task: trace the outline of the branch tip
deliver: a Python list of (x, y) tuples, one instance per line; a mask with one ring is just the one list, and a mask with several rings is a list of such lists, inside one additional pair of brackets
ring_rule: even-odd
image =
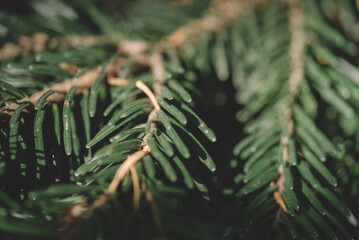
[(147, 85), (145, 84), (140, 80), (139, 80), (137, 81), (136, 82), (136, 87), (144, 92), (150, 99), (156, 111), (160, 111), (161, 110), (160, 105), (159, 105), (153, 92), (149, 89)]

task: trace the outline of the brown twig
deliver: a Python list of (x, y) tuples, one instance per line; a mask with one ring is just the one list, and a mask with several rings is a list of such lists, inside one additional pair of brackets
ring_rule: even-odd
[(203, 33), (208, 32), (216, 32), (223, 27), (232, 24), (240, 16), (242, 11), (250, 7), (260, 4), (266, 3), (269, 0), (250, 0), (252, 1), (244, 0), (214, 0), (207, 13), (203, 17), (188, 24), (180, 28), (174, 32), (170, 35), (166, 37), (157, 44), (158, 49), (162, 51), (166, 51), (168, 49), (179, 48), (183, 46), (185, 42), (189, 40), (196, 41)]
[(123, 39), (117, 38), (110, 38), (107, 36), (65, 36), (50, 38), (47, 34), (41, 33), (35, 33), (31, 36), (21, 36), (19, 39), (17, 44), (13, 43), (8, 43), (3, 46), (0, 50), (0, 62), (22, 55), (27, 55), (32, 52), (41, 52), (47, 47), (50, 49), (58, 49), (63, 51), (71, 47), (78, 46), (90, 46), (92, 45), (108, 43), (108, 44), (120, 42)]
[(127, 174), (130, 170), (131, 167), (133, 166), (140, 160), (149, 153), (148, 151), (140, 150), (133, 154), (127, 157), (127, 158), (121, 165), (117, 170), (113, 179), (106, 191), (107, 194), (114, 194), (116, 191), (119, 184)]
[(151, 210), (153, 215), (153, 219), (157, 229), (159, 232), (159, 239), (167, 239), (160, 216), (156, 202), (154, 197), (151, 192), (147, 187), (145, 183), (143, 181), (142, 188), (145, 193), (145, 196), (148, 203), (150, 203), (151, 207)]
[[(161, 90), (165, 82), (164, 73), (165, 75), (165, 67), (163, 62), (163, 58), (162, 54), (158, 51), (157, 51), (151, 56), (150, 61), (150, 65), (152, 73), (154, 77), (153, 88), (154, 92), (154, 96), (160, 96), (161, 94)], [(150, 132), (146, 135), (144, 136), (143, 140), (143, 144), (148, 146), (147, 144), (147, 140), (152, 137), (153, 137), (153, 131), (151, 131), (155, 128), (156, 124), (153, 122), (159, 119), (158, 118), (156, 112), (162, 109), (160, 107), (156, 99), (155, 103), (159, 106), (156, 108), (150, 113), (148, 117), (147, 122), (152, 121), (150, 128)]]
[(291, 33), (291, 39), (289, 52), (291, 60), (291, 68), (292, 70), (289, 78), (289, 82), (290, 90), (291, 94), (295, 94), (298, 90), (299, 85), (304, 76), (304, 65), (303, 52), (305, 45), (305, 39), (306, 39), (303, 26), (304, 26), (304, 17), (303, 10), (301, 5), (301, 1), (297, 0), (288, 0), (290, 8), (289, 22), (289, 26)]
[[(37, 92), (31, 96), (19, 100), (18, 103), (29, 102), (35, 104), (44, 93), (50, 90), (56, 91), (55, 93), (49, 96), (48, 99), (51, 102), (59, 102), (65, 99), (66, 92), (70, 90), (72, 86), (78, 86), (77, 92), (81, 92), (84, 88), (88, 88), (92, 86), (97, 77), (99, 73), (96, 69), (92, 69), (85, 73), (77, 79), (72, 78), (51, 87), (47, 87), (42, 90)], [(4, 110), (10, 112), (10, 113), (20, 105), (16, 103), (11, 103), (3, 107)]]
[(158, 103), (155, 96), (152, 92), (148, 87), (148, 86), (144, 84), (141, 80), (137, 80), (139, 81), (136, 81), (136, 87), (143, 91), (148, 97), (151, 101), (156, 111), (160, 111), (161, 109), (161, 108)]
[[(99, 69), (91, 69), (83, 74), (77, 78), (71, 78), (50, 87), (46, 87), (39, 91), (28, 97), (22, 98), (16, 102), (18, 103), (12, 102), (6, 105), (1, 108), (4, 112), (10, 115), (21, 103), (28, 102), (35, 104), (44, 93), (50, 90), (56, 91), (55, 93), (49, 96), (48, 99), (49, 103), (56, 102), (60, 102), (64, 100), (67, 92), (74, 86), (77, 86), (76, 94), (80, 94), (84, 89), (91, 87), (96, 79), (99, 75)], [(110, 72), (119, 72), (123, 67), (128, 60), (122, 58), (118, 58), (117, 60), (112, 63), (108, 64), (105, 71)], [(117, 78), (113, 79), (109, 79), (109, 84), (120, 85), (126, 85), (127, 81), (124, 79), (120, 79)], [(134, 60), (135, 65), (140, 65), (144, 64), (147, 66), (149, 65), (149, 61), (145, 61), (142, 59), (138, 62)]]
[(108, 78), (108, 81), (107, 81), (109, 85), (116, 86), (127, 86), (129, 82), (129, 80), (124, 78)]
[(139, 210), (140, 202), (141, 193), (140, 184), (139, 178), (135, 167), (133, 166), (132, 165), (130, 169), (133, 186), (133, 207), (135, 211), (137, 211)]

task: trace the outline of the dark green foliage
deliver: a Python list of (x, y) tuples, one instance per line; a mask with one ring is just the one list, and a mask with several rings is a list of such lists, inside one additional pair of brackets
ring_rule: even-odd
[[(359, 83), (357, 64), (359, 39), (357, 33), (359, 19), (353, 0), (313, 0), (281, 1), (273, 0), (265, 3), (234, 1), (229, 6), (244, 5), (235, 21), (219, 24), (219, 29), (199, 28), (194, 37), (185, 34), (180, 46), (167, 46), (173, 39), (159, 40), (187, 23), (225, 4), (219, 1), (116, 1), (64, 1), (45, 0), (25, 2), (21, 12), (14, 10), (11, 4), (0, 13), (0, 44), (4, 49), (9, 43), (21, 46), (17, 53), (0, 61), (0, 238), (9, 239), (289, 239), (354, 239), (359, 231), (357, 226), (359, 171), (357, 158), (359, 147), (359, 117), (358, 113)], [(109, 189), (119, 172), (138, 151), (144, 154), (121, 180), (114, 195)], [(141, 82), (154, 93), (161, 110), (136, 83)], [(299, 10), (303, 20), (302, 25), (293, 28), (293, 9)], [(130, 44), (144, 44), (138, 53), (125, 48), (131, 39), (137, 39)], [(292, 47), (296, 40), (301, 44), (298, 57)], [(300, 76), (296, 81), (291, 80), (296, 73)], [(49, 38), (43, 43), (36, 38)], [(154, 60), (157, 54), (162, 60)]]

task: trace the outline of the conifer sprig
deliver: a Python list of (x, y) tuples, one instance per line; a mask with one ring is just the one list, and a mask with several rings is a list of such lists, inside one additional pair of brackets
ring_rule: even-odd
[[(339, 212), (353, 224), (356, 224), (351, 213), (338, 199), (333, 192), (332, 187), (337, 187), (337, 181), (333, 174), (328, 168), (327, 159), (340, 159), (344, 156), (339, 147), (334, 145), (316, 125), (313, 113), (317, 101), (310, 91), (318, 91), (322, 98), (333, 106), (342, 103), (343, 108), (337, 110), (350, 115), (351, 107), (347, 107), (348, 112), (343, 112), (344, 104), (341, 98), (334, 98), (339, 93), (332, 89), (330, 80), (326, 79), (327, 85), (320, 88), (316, 87), (320, 80), (324, 80), (323, 75), (317, 74), (321, 71), (317, 62), (311, 54), (312, 46), (324, 40), (332, 43), (335, 38), (339, 38), (340, 33), (318, 19), (314, 25), (312, 19), (301, 1), (288, 1), (288, 5), (270, 3), (274, 6), (265, 11), (260, 11), (249, 17), (256, 28), (248, 39), (257, 38), (242, 43), (248, 48), (243, 47), (239, 58), (242, 62), (242, 73), (245, 79), (249, 79), (239, 89), (238, 101), (245, 106), (239, 115), (240, 119), (247, 123), (245, 129), (249, 136), (238, 143), (234, 150), (235, 154), (246, 160), (239, 190), (236, 196), (244, 201), (252, 201), (256, 203), (257, 209), (251, 208), (247, 210), (245, 214), (250, 223), (263, 224), (267, 221), (274, 223), (283, 238), (290, 236), (294, 238), (299, 238), (307, 235), (314, 239), (325, 236), (332, 239), (341, 238), (351, 238), (349, 232), (341, 223)], [(263, 64), (259, 64), (255, 59), (250, 59), (251, 49), (259, 51), (259, 47), (267, 56), (262, 59)], [(279, 39), (271, 45), (268, 29), (274, 32), (276, 28), (288, 29), (279, 31), (281, 36), (275, 37)], [(278, 18), (271, 21), (265, 17), (267, 11), (272, 13), (277, 11)], [(307, 42), (308, 37), (317, 32), (323, 33), (317, 39)], [(348, 41), (343, 38), (342, 42), (343, 52), (349, 46), (355, 47)], [(268, 199), (261, 195), (261, 200), (255, 195), (266, 192)], [(323, 27), (333, 33), (333, 35), (324, 34)], [(266, 78), (266, 87), (257, 87), (264, 82)], [(331, 97), (326, 97), (326, 92), (332, 92)], [(280, 210), (275, 211), (275, 201)], [(327, 48), (323, 48), (327, 53), (332, 52)], [(247, 23), (243, 22), (241, 26), (246, 27)], [(331, 223), (337, 228), (330, 228)], [(282, 14), (288, 12), (288, 17)], [(285, 19), (288, 19), (288, 26)]]
[[(183, 87), (180, 79), (184, 70), (177, 58), (177, 53), (173, 52), (170, 59), (166, 52), (156, 52), (159, 46), (136, 41), (122, 41), (117, 45), (113, 40), (108, 42), (95, 41), (84, 47), (66, 43), (65, 50), (59, 45), (51, 51), (65, 51), (56, 53), (49, 51), (47, 43), (42, 50), (28, 49), (27, 54), (30, 60), (25, 57), (19, 59), (20, 63), (13, 63), (10, 58), (2, 67), (7, 92), (2, 101), (2, 115), (5, 127), (9, 117), (16, 129), (9, 134), (9, 128), (2, 128), (1, 132), (5, 140), (2, 144), (2, 160), (8, 176), (5, 191), (12, 191), (11, 197), (22, 199), (21, 212), (30, 211), (34, 213), (20, 220), (14, 215), (2, 214), (2, 231), (15, 234), (14, 227), (25, 226), (18, 234), (48, 235), (46, 228), (41, 232), (43, 226), (56, 226), (55, 216), (61, 216), (61, 224), (69, 233), (69, 237), (74, 237), (72, 225), (81, 225), (83, 221), (97, 214), (105, 204), (113, 203), (113, 194), (118, 191), (127, 195), (132, 181), (133, 186), (133, 207), (143, 212), (143, 206), (140, 202), (142, 188), (154, 207), (154, 199), (158, 194), (181, 195), (191, 191), (196, 186), (205, 196), (207, 190), (198, 173), (194, 164), (183, 159), (201, 160), (211, 171), (215, 171), (215, 164), (203, 146), (188, 127), (200, 119), (193, 110), (193, 102), (190, 89)], [(211, 141), (215, 141), (215, 134), (202, 122), (197, 126)], [(103, 23), (104, 17), (91, 6), (91, 14), (95, 14), (94, 19)], [(36, 82), (28, 88), (24, 76), (28, 76)], [(11, 153), (13, 161), (8, 161), (7, 140), (12, 148)], [(11, 179), (22, 179), (15, 184)], [(25, 156), (32, 161), (23, 162)], [(34, 182), (27, 186), (23, 181)], [(149, 53), (152, 48), (156, 49), (154, 54)], [(169, 64), (163, 65), (163, 57)], [(45, 221), (46, 216), (53, 221)], [(3, 200), (8, 198), (4, 192)], [(71, 77), (66, 81), (62, 81), (66, 77)], [(26, 93), (22, 93), (20, 89), (25, 89)], [(157, 219), (159, 214), (153, 211)], [(33, 215), (36, 221), (30, 220)], [(14, 83), (17, 87), (11, 88)], [(11, 218), (10, 222), (5, 218)]]

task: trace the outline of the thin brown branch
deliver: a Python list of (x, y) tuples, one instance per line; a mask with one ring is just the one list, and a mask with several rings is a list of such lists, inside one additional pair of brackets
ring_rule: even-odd
[[(279, 208), (277, 212), (276, 213), (275, 219), (273, 223), (273, 227), (275, 227), (278, 223), (280, 220), (280, 215), (281, 211), (285, 211), (283, 212), (288, 213), (287, 209), (286, 208), (282, 198), (279, 193), (279, 191), (277, 191), (273, 193), (273, 196), (276, 202), (279, 206)], [(279, 171), (283, 172), (283, 166), (282, 168), (281, 166)], [(282, 173), (282, 175), (281, 178), (283, 175)], [(284, 179), (283, 180), (284, 182)]]
[[(44, 93), (50, 90), (55, 91), (55, 93), (49, 96), (47, 100), (51, 103), (52, 102), (60, 102), (64, 100), (67, 92), (74, 86), (77, 86), (76, 94), (80, 94), (84, 89), (91, 87), (96, 79), (99, 75), (99, 70), (98, 68), (92, 69), (86, 72), (77, 78), (71, 78), (50, 87), (46, 87), (39, 91), (28, 97), (22, 98), (16, 102), (18, 103), (12, 102), (2, 107), (3, 111), (11, 115), (12, 113), (21, 103), (28, 102), (35, 104)], [(126, 60), (122, 58), (118, 58), (116, 61), (107, 65), (105, 71), (110, 72), (119, 72), (123, 67), (126, 62)], [(120, 85), (126, 85), (127, 81), (124, 79), (113, 78), (115, 79), (109, 79), (109, 84)], [(135, 66), (142, 64), (142, 62), (138, 63), (134, 60)]]
[(150, 59), (150, 66), (154, 77), (153, 88), (154, 92), (153, 96), (156, 101), (152, 103), (154, 106), (158, 105), (149, 115), (147, 121), (147, 122), (152, 121), (150, 129), (150, 133), (144, 136), (143, 140), (143, 144), (148, 147), (147, 140), (152, 137), (153, 137), (153, 128), (155, 128), (156, 124), (154, 123), (158, 118), (156, 114), (157, 111), (161, 110), (161, 109), (155, 97), (161, 95), (161, 91), (162, 87), (165, 82), (164, 74), (165, 72), (165, 67), (163, 61), (163, 57), (161, 53), (159, 52), (155, 52)]
[(127, 86), (129, 82), (129, 80), (124, 78), (108, 78), (108, 81), (107, 81), (109, 85), (116, 86)]
[(113, 37), (109, 38), (108, 36), (103, 36), (99, 35), (101, 36), (65, 36), (55, 37), (51, 39), (50, 40), (48, 46), (51, 49), (56, 49), (65, 50), (71, 47), (80, 46), (90, 46), (98, 44), (111, 44), (120, 41), (119, 37)]
[(144, 53), (148, 51), (149, 47), (149, 45), (147, 42), (143, 41), (133, 41), (125, 40), (120, 42), (119, 42), (117, 46), (119, 55), (120, 54), (123, 54), (127, 56), (137, 56)]
[(136, 87), (144, 92), (148, 97), (151, 101), (156, 111), (160, 111), (161, 109), (161, 108), (158, 103), (155, 96), (152, 91), (148, 88), (148, 86), (144, 84), (141, 80), (137, 80), (139, 81), (136, 81)]
[(268, 0), (250, 0), (252, 1), (244, 0), (214, 0), (207, 13), (201, 18), (192, 22), (180, 28), (164, 39), (157, 44), (158, 49), (164, 51), (167, 49), (179, 48), (183, 46), (186, 41), (191, 40), (197, 40), (203, 33), (208, 32), (216, 32), (223, 27), (231, 24), (237, 19), (241, 16), (241, 12), (249, 7), (256, 5), (261, 4), (268, 2)]
[[(276, 191), (273, 195), (277, 203), (283, 211), (287, 213), (287, 210), (281, 197), (279, 193)], [(283, 169), (282, 170), (283, 172)]]
[(140, 188), (140, 183), (138, 175), (135, 167), (133, 166), (131, 166), (130, 170), (132, 179), (133, 187), (133, 208), (136, 212), (137, 211), (139, 210), (140, 202), (141, 191)]
[(113, 194), (115, 193), (117, 189), (119, 184), (130, 170), (131, 167), (133, 166), (140, 160), (150, 152), (147, 151), (140, 150), (138, 151), (127, 157), (127, 158), (121, 165), (117, 170), (113, 179), (106, 191), (107, 194)]
[(16, 103), (13, 102), (3, 107), (2, 109), (10, 114), (23, 102), (29, 102), (35, 104), (44, 93), (50, 90), (56, 91), (55, 93), (49, 96), (48, 99), (51, 102), (59, 102), (65, 99), (66, 93), (70, 90), (72, 86), (78, 86), (77, 93), (81, 92), (84, 88), (88, 88), (92, 86), (97, 77), (99, 73), (97, 70), (94, 69), (87, 72), (80, 77), (76, 79), (75, 78), (69, 79), (65, 81), (55, 85), (51, 87), (47, 87), (42, 90), (37, 92), (31, 96), (21, 99)]
[(273, 196), (276, 202), (279, 206), (279, 208), (276, 214), (275, 221), (274, 219), (273, 226), (276, 226), (278, 223), (280, 219), (280, 212), (283, 211), (287, 213), (287, 210), (283, 201), (280, 194), (284, 190), (285, 178), (283, 170), (283, 166), (279, 166), (278, 169), (279, 176), (280, 176), (276, 183), (278, 190), (275, 192), (274, 192)]
[(61, 83), (60, 83), (48, 88), (44, 88), (43, 90), (36, 93), (30, 97), (29, 98), (25, 98), (19, 101), (20, 102), (30, 102), (34, 105), (38, 100), (46, 91), (51, 90), (55, 91), (57, 93), (50, 96), (49, 96), (48, 100), (52, 102), (59, 102), (65, 99), (65, 95), (73, 86), (77, 86), (79, 90), (77, 91), (80, 91), (85, 88), (89, 88), (91, 87), (98, 76), (100, 72), (96, 69), (92, 69), (76, 79), (76, 78), (69, 79)]
[(291, 37), (290, 48), (289, 52), (291, 60), (291, 73), (289, 78), (290, 92), (295, 94), (297, 91), (300, 83), (304, 76), (304, 63), (303, 54), (306, 41), (304, 30), (304, 17), (302, 5), (300, 0), (287, 0), (290, 8), (289, 17), (289, 26), (291, 33)]
[(162, 240), (167, 239), (165, 232), (160, 216), (156, 202), (154, 197), (150, 191), (147, 187), (145, 183), (143, 181), (142, 188), (145, 193), (145, 195), (147, 202), (149, 202), (151, 206), (151, 210), (153, 215), (153, 219), (160, 236), (158, 237)]
[[(153, 111), (151, 111), (148, 117), (147, 122), (152, 121), (150, 128), (150, 133), (146, 134), (143, 139), (143, 144), (144, 146), (148, 146), (147, 143), (148, 139), (152, 137), (153, 137), (153, 131), (152, 131), (156, 126), (157, 125), (153, 122), (158, 119), (156, 112), (157, 112), (154, 108)], [(151, 151), (149, 150), (151, 149), (147, 150), (147, 151)], [(146, 150), (145, 148), (144, 150)]]
[(63, 51), (71, 47), (78, 46), (88, 46), (107, 43), (109, 44), (118, 42), (122, 39), (117, 38), (110, 38), (107, 36), (65, 36), (50, 38), (47, 34), (41, 33), (35, 33), (31, 36), (21, 36), (19, 39), (17, 44), (13, 43), (8, 43), (3, 46), (0, 50), (0, 62), (22, 55), (25, 56), (32, 52), (40, 52), (47, 48), (52, 49), (57, 49)]
[[(155, 97), (156, 96), (160, 96), (161, 94), (161, 90), (165, 82), (164, 73), (165, 75), (165, 68), (163, 60), (163, 57), (161, 53), (157, 51), (151, 56), (150, 61), (150, 65), (152, 73), (154, 77), (153, 88)], [(147, 122), (152, 121), (150, 128), (150, 132), (146, 135), (144, 136), (143, 140), (143, 144), (148, 146), (147, 144), (147, 140), (152, 137), (153, 137), (153, 131), (152, 131), (156, 126), (155, 121), (159, 119), (158, 118), (156, 112), (160, 110), (160, 108), (155, 108), (149, 115), (147, 121)], [(157, 105), (158, 103), (156, 99)]]

